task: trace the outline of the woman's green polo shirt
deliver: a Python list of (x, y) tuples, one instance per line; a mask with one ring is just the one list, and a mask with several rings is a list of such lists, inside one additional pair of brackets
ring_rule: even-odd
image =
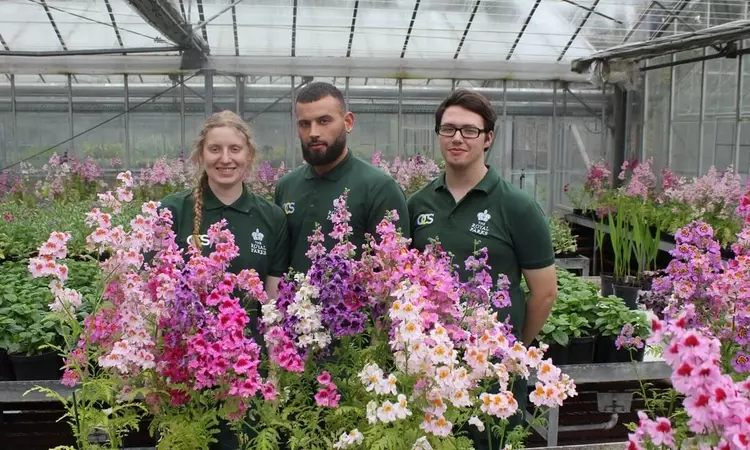
[[(211, 225), (223, 219), (227, 221), (226, 229), (232, 232), (240, 253), (230, 264), (229, 272), (238, 273), (244, 269), (255, 269), (264, 283), (267, 276), (280, 277), (288, 271), (290, 252), (290, 248), (286, 216), (280, 207), (252, 193), (249, 188), (245, 186), (242, 196), (230, 205), (224, 205), (207, 185), (204, 191), (204, 205), (200, 231), (204, 254), (209, 254), (212, 250), (208, 245), (206, 232)], [(194, 214), (193, 188), (164, 197), (160, 205), (169, 209), (173, 217), (173, 228), (179, 247), (186, 249), (192, 239)]]

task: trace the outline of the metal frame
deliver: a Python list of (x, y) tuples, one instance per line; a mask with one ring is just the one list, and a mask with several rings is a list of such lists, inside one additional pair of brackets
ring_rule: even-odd
[[(571, 64), (572, 70), (579, 73), (585, 72), (593, 62), (598, 61), (629, 60), (638, 61), (650, 58), (689, 50), (730, 43), (744, 39), (750, 34), (750, 20), (739, 20), (730, 23), (704, 29), (656, 38), (649, 41), (620, 45), (591, 55), (587, 57), (574, 60)], [(736, 49), (728, 45), (724, 48), (725, 54), (719, 53), (716, 57), (736, 55)], [(649, 66), (653, 68), (659, 68), (659, 66)], [(685, 62), (692, 62), (690, 59)]]
[(541, 3), (541, 0), (535, 0), (535, 4), (533, 5), (529, 14), (525, 20), (523, 25), (517, 36), (508, 53), (505, 60), (510, 60), (527, 27), (536, 11)]
[(477, 12), (481, 2), (481, 0), (477, 0), (473, 8), (467, 23), (461, 38), (455, 53), (454, 54), (453, 59), (458, 59), (459, 54), (462, 48)]
[[(297, 20), (298, 0), (293, 0), (293, 9), (292, 16), (293, 24), (292, 22), (291, 43), (291, 56), (294, 57), (296, 56), (296, 44), (297, 24)], [(294, 85), (294, 83), (291, 84)]]
[(577, 6), (587, 10), (587, 13), (572, 35), (564, 48), (561, 52), (557, 59), (558, 62), (562, 60), (562, 59), (589, 19), (591, 15), (595, 12), (595, 8), (596, 8), (600, 1), (601, 0), (595, 0), (590, 8), (586, 8), (580, 5), (573, 3)]
[[(587, 83), (587, 75), (570, 72), (570, 66), (566, 63), (525, 62), (513, 61), (401, 58), (337, 57), (313, 57), (305, 58), (279, 57), (213, 56), (202, 63), (198, 69), (211, 70), (224, 75), (345, 77), (362, 78), (393, 78), (395, 73), (400, 78), (494, 80), (505, 79), (535, 81), (552, 80)], [(183, 67), (181, 56), (165, 55), (156, 57), (143, 55), (114, 55), (104, 58), (89, 55), (77, 56), (53, 56), (43, 59), (19, 56), (7, 56), (0, 54), (0, 72), (20, 74), (44, 74), (77, 73), (95, 75), (148, 74), (192, 74), (195, 70)]]
[(404, 58), (406, 53), (411, 34), (416, 18), (419, 8), (421, 0), (416, 0), (412, 13), (411, 19), (409, 24), (405, 38), (400, 57), (402, 59)]
[(351, 55), (351, 53), (353, 42), (354, 34), (356, 26), (357, 17), (359, 5), (359, 0), (356, 0), (354, 6), (353, 5), (352, 17), (348, 42), (346, 56), (348, 59)]

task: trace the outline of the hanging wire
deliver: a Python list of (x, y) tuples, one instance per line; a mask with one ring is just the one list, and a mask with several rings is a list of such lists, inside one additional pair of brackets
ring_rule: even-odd
[(1, 169), (0, 172), (2, 172), (13, 167), (35, 158), (48, 152), (87, 133), (108, 123), (138, 108), (143, 105), (155, 100), (179, 85), (184, 83), (197, 76), (197, 73), (158, 93), (139, 103), (120, 113), (64, 140), (52, 146), (21, 160), (11, 164)]

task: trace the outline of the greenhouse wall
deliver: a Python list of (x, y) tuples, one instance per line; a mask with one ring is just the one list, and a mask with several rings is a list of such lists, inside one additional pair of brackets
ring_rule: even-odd
[(40, 168), (54, 152), (92, 158), (107, 169), (115, 158), (125, 167), (136, 170), (151, 164), (158, 159), (187, 156), (203, 121), (213, 112), (228, 109), (239, 113), (252, 127), (261, 152), (260, 159), (293, 167), (302, 163), (292, 105), (293, 86), (298, 88), (307, 80), (332, 82), (344, 92), (349, 108), (356, 115), (356, 125), (348, 140), (351, 149), (367, 160), (377, 152), (388, 158), (422, 155), (439, 160), (440, 152), (434, 128), (434, 113), (440, 103), (454, 88), (465, 87), (475, 89), (489, 97), (498, 115), (495, 141), (488, 154), (488, 162), (500, 169), (504, 176), (531, 193), (549, 211), (566, 202), (563, 192), (565, 183), (581, 183), (586, 173), (586, 161), (608, 156), (609, 132), (602, 132), (602, 123), (608, 118), (608, 93), (588, 85), (557, 82), (501, 81), (485, 83), (462, 80), (421, 80), (273, 77), (198, 75), (179, 77), (148, 75), (89, 76), (77, 75), (13, 75), (0, 84), (0, 166), (7, 167), (24, 162)]

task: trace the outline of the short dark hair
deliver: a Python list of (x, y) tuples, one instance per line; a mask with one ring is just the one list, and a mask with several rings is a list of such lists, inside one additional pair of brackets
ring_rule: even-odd
[(477, 114), (483, 118), (484, 122), (484, 131), (494, 131), (497, 115), (492, 106), (488, 98), (481, 94), (467, 89), (462, 88), (456, 90), (447, 98), (441, 103), (435, 113), (435, 128), (437, 129), (441, 124), (443, 115), (446, 109), (451, 106), (459, 106)]
[(331, 96), (339, 101), (343, 110), (346, 110), (346, 103), (343, 95), (340, 90), (330, 83), (322, 82), (314, 82), (306, 85), (298, 91), (296, 98), (296, 103), (311, 103), (319, 100), (327, 96)]

